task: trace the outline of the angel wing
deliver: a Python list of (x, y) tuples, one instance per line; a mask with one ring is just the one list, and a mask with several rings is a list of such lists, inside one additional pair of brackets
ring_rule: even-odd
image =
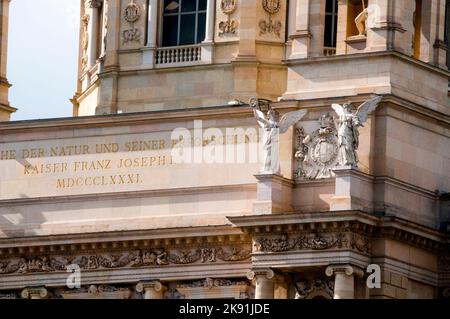
[(289, 128), (291, 126), (295, 124), (299, 121), (306, 115), (307, 111), (305, 110), (299, 110), (297, 111), (293, 111), (286, 114), (282, 117), (279, 123), (279, 129), (281, 134), (286, 132)]
[(332, 104), (332, 107), (339, 117), (344, 115), (344, 111), (342, 106), (338, 104)]
[(379, 104), (382, 99), (382, 96), (376, 96), (376, 97), (362, 104), (358, 109), (356, 113), (356, 115), (358, 118), (361, 124), (367, 121), (368, 117), (371, 113), (375, 111)]

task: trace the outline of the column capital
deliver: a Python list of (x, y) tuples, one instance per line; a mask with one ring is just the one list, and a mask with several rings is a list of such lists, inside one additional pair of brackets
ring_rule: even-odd
[(30, 287), (23, 289), (21, 293), (21, 297), (25, 299), (45, 299), (49, 297), (49, 293), (47, 289), (44, 287)]
[(265, 276), (266, 279), (273, 279), (275, 276), (275, 274), (273, 270), (271, 269), (252, 269), (254, 270), (249, 270), (246, 275), (246, 277), (250, 280), (252, 280), (257, 277), (264, 276)]
[(100, 8), (102, 6), (103, 2), (102, 0), (89, 0), (85, 1), (85, 3), (86, 7), (91, 8)]
[(363, 277), (365, 272), (358, 267), (346, 264), (342, 265), (338, 264), (335, 265), (329, 265), (326, 269), (325, 271), (326, 275), (330, 277), (338, 273), (347, 275), (348, 276), (355, 275), (359, 277)]
[(160, 281), (154, 280), (156, 281), (149, 281), (139, 282), (136, 286), (136, 291), (140, 293), (142, 293), (146, 291), (147, 290), (153, 290), (156, 292), (161, 292), (164, 288), (164, 287)]

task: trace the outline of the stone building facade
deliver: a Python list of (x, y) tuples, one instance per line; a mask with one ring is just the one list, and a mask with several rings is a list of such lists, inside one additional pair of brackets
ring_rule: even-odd
[[(324, 298), (449, 298), (450, 292), (449, 192), (450, 188), (450, 126), (448, 52), (448, 0), (81, 0), (78, 89), (73, 98), (73, 118), (0, 123), (0, 298), (264, 298), (301, 299)], [(306, 115), (279, 138), (280, 173), (261, 173), (261, 158), (251, 158), (262, 136), (248, 102), (253, 98), (280, 114), (306, 109)], [(355, 108), (376, 95), (383, 96), (380, 105), (359, 130), (358, 165), (339, 166), (337, 116), (331, 105), (349, 103)], [(186, 162), (174, 160), (174, 147), (181, 142), (193, 151)], [(368, 287), (371, 273), (380, 269), (380, 286)], [(4, 47), (7, 15), (2, 14), (2, 43)], [(206, 161), (210, 154), (221, 154), (223, 161)], [(11, 112), (2, 92), (2, 109)], [(2, 80), (6, 55), (2, 49)]]

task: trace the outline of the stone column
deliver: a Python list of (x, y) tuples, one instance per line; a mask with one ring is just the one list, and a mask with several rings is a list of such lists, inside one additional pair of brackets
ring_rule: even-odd
[(22, 298), (27, 299), (47, 299), (49, 296), (49, 294), (46, 288), (44, 287), (29, 287), (31, 288), (26, 288), (22, 290), (21, 295)]
[(145, 67), (154, 68), (155, 64), (156, 51), (157, 47), (158, 25), (158, 0), (149, 0), (149, 3), (147, 15), (147, 42), (143, 52), (143, 64)]
[(156, 46), (157, 38), (157, 34), (158, 12), (158, 0), (149, 0), (148, 13), (147, 39), (146, 47), (151, 48), (155, 48)]
[(9, 9), (10, 0), (0, 0), (0, 121), (9, 121), (11, 113), (16, 112), (16, 109), (10, 106), (8, 98), (9, 93), (9, 89), (11, 85), (8, 81), (6, 76), (7, 66), (7, 57), (8, 31)]
[(212, 42), (214, 38), (214, 28), (215, 8), (215, 0), (207, 0), (207, 4), (206, 23), (206, 31), (205, 38), (204, 42)]
[(215, 0), (207, 0), (206, 26), (205, 38), (202, 44), (201, 60), (205, 62), (212, 62), (213, 58), (213, 53), (214, 45), (213, 47), (214, 33), (214, 28), (215, 22), (214, 24), (215, 12)]
[(255, 289), (255, 299), (274, 299), (274, 272), (270, 269), (260, 269), (256, 270), (252, 270), (247, 273), (247, 278), (250, 280), (255, 280), (256, 284)]
[(166, 288), (160, 281), (150, 281), (146, 282), (139, 282), (136, 286), (136, 290), (137, 292), (144, 293), (144, 299), (163, 299)]
[(334, 275), (335, 276), (334, 285), (334, 299), (355, 299), (355, 280), (354, 275), (363, 276), (363, 271), (356, 267), (348, 265), (331, 265), (326, 268), (325, 274), (330, 277)]
[(97, 60), (98, 56), (98, 39), (99, 33), (98, 35), (99, 17), (99, 10), (103, 3), (99, 0), (89, 0), (85, 2), (86, 8), (86, 12), (89, 16), (88, 35), (88, 55), (87, 59), (88, 63), (88, 68), (92, 68), (95, 64)]

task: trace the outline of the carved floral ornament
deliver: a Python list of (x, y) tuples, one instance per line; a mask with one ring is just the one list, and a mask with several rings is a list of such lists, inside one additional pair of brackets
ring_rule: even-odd
[(251, 251), (241, 247), (214, 247), (212, 248), (188, 249), (173, 249), (168, 250), (163, 248), (158, 249), (140, 250), (112, 253), (106, 253), (62, 256), (29, 256), (7, 259), (0, 259), (0, 274), (16, 274), (50, 272), (65, 272), (67, 266), (74, 264), (78, 265), (83, 270), (126, 268), (158, 266), (178, 265), (199, 263), (203, 264), (207, 263), (224, 262), (235, 262), (248, 260), (251, 255)]
[(281, 0), (262, 0), (262, 5), (264, 9), (269, 15), (268, 20), (262, 20), (259, 22), (260, 32), (260, 36), (269, 33), (274, 33), (278, 37), (280, 37), (280, 33), (282, 28), (282, 25), (280, 21), (274, 21), (272, 16), (279, 12), (281, 8)]

